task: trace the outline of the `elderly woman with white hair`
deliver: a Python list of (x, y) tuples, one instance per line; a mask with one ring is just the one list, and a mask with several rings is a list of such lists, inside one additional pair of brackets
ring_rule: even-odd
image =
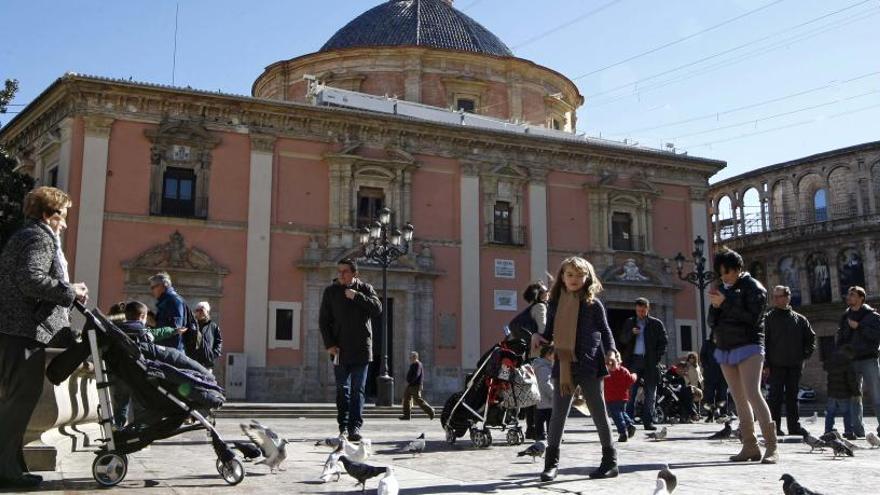
[(206, 301), (201, 301), (195, 305), (193, 312), (199, 326), (199, 330), (195, 339), (190, 339), (186, 350), (188, 356), (200, 363), (213, 373), (214, 364), (220, 356), (222, 352), (222, 337), (220, 329), (217, 323), (211, 319), (211, 305)]

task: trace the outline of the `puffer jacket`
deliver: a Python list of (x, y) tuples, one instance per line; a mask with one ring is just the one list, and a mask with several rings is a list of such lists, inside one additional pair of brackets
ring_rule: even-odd
[(356, 279), (350, 288), (357, 293), (351, 301), (345, 295), (346, 287), (335, 282), (325, 289), (322, 298), (319, 316), (319, 326), (324, 342), (325, 348), (339, 346), (339, 365), (363, 365), (372, 361), (372, 333), (371, 318), (378, 317), (382, 311), (382, 303), (371, 285)]
[(710, 306), (708, 317), (709, 324), (712, 329), (712, 336), (717, 348), (725, 351), (752, 344), (763, 345), (764, 341), (764, 313), (767, 299), (766, 290), (759, 281), (750, 276), (747, 272), (743, 272), (734, 285), (728, 289), (721, 287), (721, 291), (726, 297), (720, 307)]
[(10, 237), (0, 255), (0, 327), (0, 333), (32, 339), (44, 345), (49, 343), (54, 335), (70, 325), (69, 310), (75, 299), (75, 293), (71, 284), (65, 281), (66, 275), (57, 254), (57, 238), (48, 225), (43, 222), (32, 220)]
[[(849, 309), (842, 315), (837, 337), (837, 346), (847, 345), (852, 349), (853, 360), (876, 359), (880, 353), (880, 318), (880, 313), (864, 303), (860, 309), (854, 311)], [(850, 319), (859, 322), (855, 330), (850, 327), (848, 323)]]

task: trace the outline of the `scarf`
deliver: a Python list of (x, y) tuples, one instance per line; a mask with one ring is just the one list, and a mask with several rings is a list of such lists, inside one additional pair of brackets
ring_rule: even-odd
[[(63, 274), (63, 280), (65, 283), (69, 283), (69, 266), (61, 245), (60, 235), (53, 231), (53, 236), (55, 237), (56, 257)], [(70, 315), (70, 309), (66, 307), (61, 309), (66, 321), (69, 321)]]
[(572, 381), (571, 363), (576, 362), (575, 349), (579, 311), (582, 295), (581, 291), (573, 293), (563, 290), (560, 294), (555, 318), (554, 331), (554, 345), (557, 358), (560, 363), (560, 373), (559, 377), (560, 391), (563, 396), (570, 395), (575, 391)]

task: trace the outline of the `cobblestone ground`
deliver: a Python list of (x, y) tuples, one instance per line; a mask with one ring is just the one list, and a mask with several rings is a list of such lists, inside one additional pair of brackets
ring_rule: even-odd
[[(865, 441), (856, 442), (864, 448), (855, 452), (855, 457), (836, 460), (828, 453), (808, 453), (808, 448), (791, 436), (780, 446), (781, 461), (779, 465), (733, 464), (725, 460), (739, 449), (739, 443), (704, 440), (720, 427), (714, 423), (670, 426), (668, 440), (659, 442), (646, 440), (641, 430), (632, 441), (618, 445), (622, 472), (620, 478), (592, 481), (586, 475), (599, 461), (601, 447), (589, 418), (571, 418), (563, 446), (560, 476), (554, 483), (540, 484), (537, 478), (543, 464), (515, 456), (523, 447), (500, 445), (478, 451), (466, 437), (453, 446), (446, 444), (438, 421), (418, 420), (403, 423), (394, 419), (374, 420), (365, 425), (365, 437), (372, 439), (374, 454), (367, 463), (393, 466), (403, 494), (497, 493), (502, 494), (571, 493), (652, 494), (657, 471), (667, 462), (679, 478), (677, 494), (782, 494), (780, 474), (791, 473), (804, 485), (824, 494), (876, 494), (880, 485), (880, 449), (869, 450)], [(293, 442), (288, 447), (287, 470), (273, 476), (265, 466), (246, 464), (247, 478), (237, 487), (229, 487), (216, 475), (214, 454), (203, 432), (191, 432), (159, 443), (131, 456), (127, 478), (116, 488), (126, 493), (174, 494), (217, 493), (360, 493), (353, 480), (345, 475), (340, 481), (323, 484), (316, 481), (330, 449), (313, 446), (316, 440), (335, 433), (334, 420), (312, 419), (266, 419), (262, 421)], [(84, 493), (98, 489), (90, 474), (93, 455), (88, 451), (60, 453), (58, 473), (42, 473), (48, 478), (41, 491), (49, 493)], [(427, 453), (416, 457), (400, 454), (398, 448), (424, 431), (428, 439)], [(222, 420), (217, 424), (226, 441), (243, 438), (236, 420)], [(376, 493), (377, 479), (367, 482), (367, 493)], [(819, 424), (808, 425), (815, 435), (821, 432)]]

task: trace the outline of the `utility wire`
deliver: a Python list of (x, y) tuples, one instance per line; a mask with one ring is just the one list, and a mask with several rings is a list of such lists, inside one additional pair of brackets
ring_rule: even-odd
[(623, 0), (613, 0), (566, 22), (535, 36), (532, 37), (516, 45), (512, 46), (512, 49), (517, 49), (542, 39), (576, 23), (580, 22), (585, 19), (597, 14), (618, 3)]
[(654, 53), (696, 37), (761, 11), (780, 3), (785, 0), (774, 0), (774, 1), (724, 21), (686, 36), (661, 45), (599, 68), (573, 78), (572, 80), (578, 80), (626, 63), (650, 54)]

